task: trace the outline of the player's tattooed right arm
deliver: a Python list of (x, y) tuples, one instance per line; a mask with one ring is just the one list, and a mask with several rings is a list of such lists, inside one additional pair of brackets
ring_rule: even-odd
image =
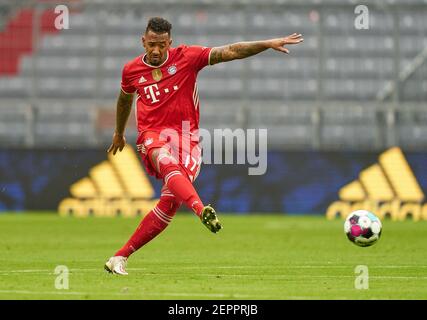
[(283, 46), (289, 44), (297, 44), (303, 41), (302, 35), (295, 33), (291, 35), (286, 37), (261, 41), (240, 42), (228, 45), (217, 47), (212, 48), (210, 55), (210, 64), (213, 65), (222, 62), (232, 61), (233, 60), (246, 58), (257, 54), (271, 48), (280, 52), (289, 53), (288, 49)]

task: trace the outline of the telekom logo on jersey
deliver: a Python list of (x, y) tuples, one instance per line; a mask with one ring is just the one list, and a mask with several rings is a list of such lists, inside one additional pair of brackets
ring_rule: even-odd
[[(159, 97), (161, 93), (157, 84), (154, 84), (144, 87), (144, 93), (146, 94), (146, 98), (149, 99), (151, 98), (152, 103), (155, 103), (161, 101), (156, 97)], [(169, 88), (164, 88), (163, 91), (167, 94), (171, 91)], [(178, 90), (178, 86), (176, 85), (173, 86), (173, 91), (174, 91)]]

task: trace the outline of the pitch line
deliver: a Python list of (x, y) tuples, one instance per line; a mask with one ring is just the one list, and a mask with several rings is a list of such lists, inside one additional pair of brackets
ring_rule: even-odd
[[(327, 268), (334, 269), (334, 268), (341, 269), (353, 269), (355, 265), (350, 265), (346, 266), (342, 265), (313, 265), (275, 266), (259, 266), (244, 265), (240, 266), (185, 266), (177, 268), (176, 266), (162, 266), (158, 269), (168, 269), (170, 268), (187, 270), (210, 269), (210, 270), (217, 269), (264, 269), (268, 268), (283, 269), (323, 269)], [(21, 269), (19, 270), (0, 270), (0, 274), (23, 273), (46, 273), (53, 274), (55, 269)], [(405, 265), (383, 265), (371, 266), (367, 265), (371, 269), (378, 269), (382, 268), (387, 269), (394, 269), (417, 268), (427, 268), (427, 266)], [(97, 268), (70, 268), (69, 271), (72, 272), (86, 272), (104, 271), (102, 267)], [(146, 268), (128, 268), (129, 271), (148, 271), (153, 269), (148, 267)], [(146, 275), (152, 275), (152, 273)]]
[[(244, 278), (251, 278), (267, 280), (292, 279), (299, 278), (297, 279), (306, 278), (326, 278), (324, 279), (354, 278), (354, 274), (348, 275), (315, 275), (309, 274), (305, 275), (297, 274), (272, 274), (268, 275), (250, 274), (226, 274), (211, 273), (202, 275), (205, 277)], [(427, 276), (397, 276), (389, 275), (391, 276), (370, 275), (370, 279), (398, 279), (407, 280), (414, 279), (423, 280), (427, 279)], [(50, 270), (33, 270), (28, 270), (0, 271), (0, 275), (8, 275), (12, 273), (40, 273), (50, 275), (55, 274)], [(105, 271), (101, 268), (91, 268), (89, 269), (70, 269), (70, 273), (98, 272), (107, 275)], [(139, 276), (156, 277), (171, 277), (170, 273), (160, 273), (138, 273)], [(129, 271), (147, 271), (147, 268), (128, 268)], [(188, 275), (179, 275), (180, 279)]]
[(20, 294), (37, 295), (83, 295), (90, 296), (103, 295), (126, 296), (138, 294), (142, 296), (165, 296), (188, 297), (201, 297), (224, 298), (248, 298), (252, 297), (254, 298), (257, 296), (253, 296), (241, 294), (227, 294), (217, 293), (219, 294), (211, 293), (213, 294), (205, 293), (169, 293), (137, 292), (131, 292), (121, 293), (115, 292), (111, 293), (103, 292), (75, 292), (66, 290), (50, 291), (40, 291), (18, 290), (0, 290), (0, 293)]
[(53, 270), (41, 269), (26, 269), (22, 270), (0, 270), (0, 273), (30, 273), (47, 272), (53, 272)]
[[(121, 293), (89, 292), (57, 291), (38, 291), (16, 290), (0, 290), (0, 293), (13, 294), (40, 295), (73, 295), (77, 296), (79, 295), (90, 296), (109, 295), (127, 297), (125, 296), (130, 296), (134, 297), (136, 293), (132, 292), (125, 293)], [(189, 297), (234, 298), (241, 299), (249, 298), (262, 299), (263, 297), (268, 299), (269, 295), (256, 295), (256, 296), (237, 294), (225, 294), (217, 293), (219, 294), (211, 293), (213, 294), (193, 293), (155, 293), (151, 292), (149, 293), (140, 293), (141, 296), (150, 296), (181, 297)], [(323, 296), (294, 296), (285, 296), (279, 300), (323, 300), (326, 298)], [(354, 297), (350, 298), (346, 297), (339, 297), (332, 300), (353, 300)], [(390, 298), (378, 297), (380, 298), (371, 297), (370, 299), (393, 300), (397, 300), (394, 298)], [(95, 298), (88, 298), (91, 299), (97, 299)], [(405, 300), (403, 297), (401, 300)]]
[[(292, 269), (313, 269), (320, 268), (318, 269), (325, 268), (354, 268), (356, 264), (352, 265), (294, 265), (288, 266), (284, 265), (254, 266), (249, 265), (233, 266), (183, 266), (178, 269), (200, 269), (204, 268), (213, 269), (217, 268), (218, 269), (229, 269), (260, 268), (258, 269), (265, 268)], [(408, 265), (380, 265), (370, 266), (368, 265), (369, 268), (427, 268), (427, 265), (423, 265), (419, 266), (415, 265), (414, 266)], [(177, 266), (163, 266), (160, 268), (172, 268), (177, 269)], [(150, 268), (144, 268), (144, 269), (148, 270)], [(142, 270), (143, 268), (136, 268)], [(133, 268), (129, 268), (130, 271)]]
[(55, 292), (55, 291), (50, 292), (46, 291), (47, 292), (37, 291), (18, 290), (0, 290), (0, 293), (5, 293), (24, 294), (46, 294), (65, 295), (84, 295), (87, 293), (80, 292), (62, 291)]
[[(206, 268), (213, 269), (211, 268), (226, 269), (253, 268), (281, 268), (286, 269), (317, 268), (351, 268), (355, 265), (287, 265), (246, 265), (224, 266), (211, 266), (183, 266), (178, 268), (179, 269), (199, 269)], [(427, 265), (374, 265), (372, 266), (367, 266), (370, 268), (427, 268)], [(11, 273), (12, 272), (23, 272), (21, 273), (30, 272), (47, 272), (53, 270), (47, 269), (22, 269), (18, 270), (0, 270), (0, 273), (5, 272)], [(83, 271), (99, 270), (99, 268), (74, 268), (70, 268), (70, 270)], [(145, 268), (127, 268), (130, 270), (149, 270), (150, 266)], [(170, 266), (162, 266), (159, 268), (172, 268), (177, 269), (177, 268), (175, 264)]]

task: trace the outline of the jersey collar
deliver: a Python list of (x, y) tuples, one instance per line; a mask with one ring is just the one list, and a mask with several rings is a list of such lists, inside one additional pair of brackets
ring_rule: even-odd
[(145, 61), (144, 59), (146, 55), (146, 52), (142, 57), (142, 59), (141, 59), (144, 64), (152, 68), (159, 68), (161, 67), (168, 61), (169, 57), (169, 49), (167, 52), (167, 56), (165, 60), (161, 65), (157, 66), (152, 65), (146, 62)]

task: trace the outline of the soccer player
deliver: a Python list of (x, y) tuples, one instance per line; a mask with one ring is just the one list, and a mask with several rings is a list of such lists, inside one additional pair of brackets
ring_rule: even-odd
[(198, 142), (199, 114), (199, 98), (196, 80), (198, 72), (206, 66), (249, 57), (269, 49), (273, 49), (283, 53), (290, 53), (284, 45), (297, 44), (303, 41), (301, 34), (295, 34), (285, 37), (261, 41), (243, 42), (217, 47), (189, 46), (183, 45), (173, 48), (171, 34), (172, 25), (166, 20), (159, 17), (153, 17), (149, 21), (142, 39), (145, 53), (126, 63), (122, 73), (121, 91), (117, 103), (116, 126), (111, 145), (107, 151), (115, 154), (123, 149), (126, 143), (124, 132), (131, 109), (134, 96), (136, 94), (137, 147), (147, 172), (163, 180), (164, 184), (158, 204), (143, 219), (134, 233), (125, 245), (105, 263), (105, 269), (111, 273), (127, 275), (125, 268), (128, 257), (164, 230), (171, 221), (182, 202), (197, 215), (201, 221), (211, 232), (216, 233), (222, 228), (215, 211), (210, 205), (205, 206), (192, 185), (199, 172), (201, 163), (201, 150)]

